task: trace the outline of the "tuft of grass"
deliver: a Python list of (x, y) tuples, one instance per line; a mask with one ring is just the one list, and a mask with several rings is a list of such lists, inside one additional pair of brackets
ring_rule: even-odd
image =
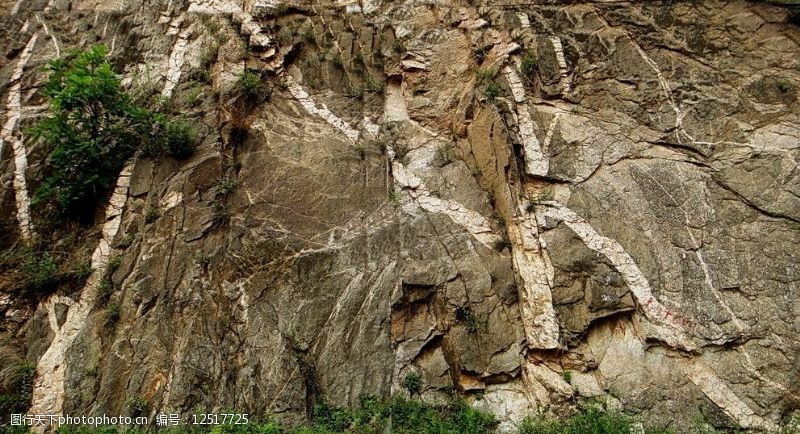
[(385, 83), (382, 81), (374, 80), (369, 74), (366, 79), (366, 91), (372, 93), (382, 93), (385, 88)]
[(149, 408), (149, 402), (144, 398), (140, 396), (131, 396), (126, 401), (126, 406), (131, 415), (131, 416), (135, 417), (145, 415)]
[(54, 287), (58, 282), (57, 270), (58, 268), (56, 263), (52, 256), (48, 253), (28, 252), (22, 265), (23, 276), (23, 285), (26, 289), (39, 292), (48, 290)]
[(2, 373), (5, 378), (5, 388), (4, 392), (0, 397), (0, 414), (24, 413), (29, 408), (32, 393), (33, 385), (36, 375), (36, 365), (32, 363), (26, 362), (5, 368)]
[(83, 283), (93, 273), (94, 269), (93, 269), (90, 261), (83, 261), (74, 268), (70, 273), (71, 277)]
[(563, 371), (562, 373), (562, 377), (567, 383), (571, 384), (572, 378), (572, 372), (570, 371)]
[(477, 81), (478, 85), (486, 85), (491, 82), (495, 80), (498, 74), (498, 70), (494, 68), (488, 68), (490, 69), (485, 69), (478, 71), (477, 76)]
[(776, 85), (776, 86), (781, 93), (786, 93), (790, 92), (793, 88), (792, 82), (790, 80), (783, 78), (777, 80)]
[(114, 287), (109, 277), (105, 277), (98, 283), (97, 296), (97, 300), (100, 305), (106, 305), (110, 299), (114, 291)]
[(347, 96), (353, 98), (362, 98), (365, 92), (365, 90), (363, 87), (355, 85), (351, 85), (348, 89), (346, 93)]
[(104, 325), (107, 327), (113, 327), (117, 323), (120, 318), (121, 314), (121, 310), (119, 305), (115, 303), (107, 305), (104, 315)]
[(120, 266), (122, 261), (122, 256), (120, 255), (114, 255), (109, 261), (107, 266), (106, 275), (109, 276), (113, 274)]
[(520, 67), (521, 71), (525, 76), (530, 77), (536, 70), (538, 60), (535, 53), (529, 51), (522, 57)]
[(271, 98), (271, 90), (263, 83), (260, 75), (250, 71), (244, 71), (237, 79), (234, 92), (248, 101), (259, 103)]
[(484, 91), (484, 95), (487, 99), (491, 101), (501, 94), (502, 89), (498, 83), (491, 81), (485, 87)]
[(419, 395), (422, 389), (422, 381), (419, 375), (415, 372), (411, 372), (405, 376), (402, 382), (402, 386), (408, 393), (411, 398), (415, 395)]
[(224, 178), (217, 183), (214, 188), (214, 195), (217, 196), (225, 197), (234, 191), (238, 186), (238, 181), (234, 178)]
[(161, 213), (159, 209), (155, 208), (149, 208), (145, 215), (145, 222), (146, 224), (150, 224), (156, 221), (161, 215)]
[(456, 319), (460, 322), (464, 324), (468, 332), (474, 334), (479, 330), (479, 326), (478, 321), (476, 317), (469, 306), (461, 306), (456, 309)]
[(537, 197), (535, 201), (540, 202), (552, 201), (554, 198), (554, 192), (552, 187), (545, 187), (539, 192)]
[(398, 204), (401, 196), (399, 191), (393, 188), (392, 187), (389, 191), (388, 196), (390, 201), (394, 204)]

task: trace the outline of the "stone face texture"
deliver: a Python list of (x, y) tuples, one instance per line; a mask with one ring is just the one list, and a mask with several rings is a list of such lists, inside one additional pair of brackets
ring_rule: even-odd
[[(111, 277), (121, 319), (105, 326), (103, 305), (93, 306), (63, 354), (63, 395), (53, 412), (85, 414), (122, 412), (131, 395), (149, 399), (151, 411), (236, 408), (297, 423), (320, 398), (336, 405), (356, 405), (360, 395), (405, 394), (400, 383), (412, 371), (423, 379), (422, 399), (440, 403), (454, 393), (499, 416), (503, 431), (543, 406), (563, 415), (588, 398), (634, 414), (648, 426), (682, 428), (700, 416), (717, 427), (773, 428), (800, 406), (799, 346), (800, 144), (800, 34), (782, 7), (744, 1), (608, 3), (598, 1), (566, 6), (428, 4), (373, 2), (361, 12), (332, 4), (297, 5), (292, 14), (279, 17), (230, 1), (149, 2), (4, 2), (0, 101), (8, 101), (12, 77), (26, 43), (38, 34), (19, 82), (20, 101), (19, 122), (15, 135), (42, 111), (40, 66), (66, 48), (100, 42), (109, 46), (132, 87), (147, 68), (157, 93), (169, 92), (201, 131), (202, 143), (190, 160), (136, 161), (118, 232), (110, 244), (121, 262)], [(39, 362), (87, 289), (62, 286), (52, 295), (22, 298), (4, 270), (0, 276), (0, 363)], [(0, 148), (0, 240), (4, 249), (27, 236), (17, 223), (14, 155), (10, 145)], [(272, 98), (242, 111), (229, 89), (244, 68), (262, 71)], [(27, 137), (29, 191), (41, 178), (44, 150)], [(82, 230), (76, 250), (89, 253), (98, 246), (103, 219)], [(478, 71), (494, 70), (501, 93), (488, 100)], [(528, 51), (538, 60), (528, 73), (519, 65)], [(214, 41), (224, 41), (218, 57), (203, 52)], [(224, 180), (236, 180), (229, 194), (218, 194)], [(210, 85), (195, 78), (202, 69), (210, 70)], [(534, 300), (525, 291), (532, 278), (538, 283)], [(150, 208), (161, 210), (155, 222), (144, 221)], [(200, 102), (181, 103), (197, 87)]]

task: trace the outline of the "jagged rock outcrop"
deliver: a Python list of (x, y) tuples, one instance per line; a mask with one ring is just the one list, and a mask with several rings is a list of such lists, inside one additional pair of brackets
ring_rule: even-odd
[[(2, 78), (3, 127), (0, 151), (0, 248), (41, 239), (68, 253), (66, 261), (90, 260), (94, 272), (80, 288), (64, 284), (51, 293), (27, 294), (14, 285), (13, 272), (0, 267), (0, 364), (7, 367), (26, 359), (39, 367), (31, 404), (36, 412), (84, 414), (121, 412), (130, 396), (147, 398), (150, 411), (234, 408), (298, 423), (318, 399), (351, 406), (361, 395), (403, 393), (401, 382), (412, 371), (422, 377), (422, 398), (436, 403), (455, 393), (498, 416), (504, 432), (543, 407), (562, 415), (589, 399), (632, 413), (647, 426), (685, 428), (699, 418), (720, 427), (774, 431), (800, 407), (799, 343), (800, 139), (800, 34), (787, 9), (759, 2), (522, 2), (378, 1), (336, 2), (192, 0), (66, 1), (3, 1)], [(189, 160), (130, 160), (93, 225), (53, 226), (30, 209), (30, 196), (41, 179), (45, 152), (25, 131), (43, 111), (41, 66), (70, 47), (105, 43), (132, 89), (148, 89), (168, 100), (195, 124), (204, 140)], [(241, 104), (230, 91), (244, 70), (256, 71), (272, 94), (263, 104)], [(109, 274), (119, 318), (110, 323), (97, 291)]]

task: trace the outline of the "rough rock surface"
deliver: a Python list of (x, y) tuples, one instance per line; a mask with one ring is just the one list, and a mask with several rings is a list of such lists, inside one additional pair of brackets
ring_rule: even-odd
[[(30, 210), (29, 197), (41, 178), (44, 151), (24, 131), (43, 111), (41, 66), (71, 47), (106, 43), (131, 88), (150, 86), (196, 123), (204, 139), (189, 161), (132, 159), (92, 227), (77, 227), (70, 248), (91, 258), (94, 273), (82, 288), (62, 286), (54, 293), (24, 298), (0, 276), (0, 370), (26, 359), (39, 367), (32, 402), (34, 412), (84, 414), (121, 412), (130, 396), (148, 399), (151, 411), (235, 408), (298, 423), (319, 398), (337, 405), (355, 405), (360, 395), (404, 393), (400, 383), (412, 371), (422, 376), (422, 399), (441, 402), (454, 393), (499, 416), (504, 431), (543, 408), (565, 415), (588, 399), (634, 414), (648, 426), (682, 428), (701, 418), (718, 427), (774, 430), (800, 406), (800, 169), (800, 33), (784, 7), (745, 1), (669, 2), (502, 2), (408, 1), (269, 2), (221, 0), (3, 1), (0, 71), (4, 125), (0, 150), (0, 248), (49, 235)], [(243, 109), (232, 102), (229, 90), (244, 69), (258, 70), (273, 93), (267, 102)], [(99, 280), (110, 271), (120, 319), (109, 326), (98, 298)], [(487, 89), (487, 80), (501, 89), (495, 97)], [(236, 187), (220, 196), (221, 181)]]

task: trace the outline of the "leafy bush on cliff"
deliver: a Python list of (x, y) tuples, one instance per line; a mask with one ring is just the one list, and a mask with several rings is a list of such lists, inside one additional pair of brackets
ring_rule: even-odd
[(122, 87), (120, 78), (108, 61), (106, 48), (98, 45), (84, 51), (73, 51), (61, 58), (52, 61), (47, 65), (48, 78), (42, 94), (49, 100), (50, 114), (31, 129), (34, 135), (45, 143), (49, 152), (44, 178), (33, 201), (40, 203), (53, 200), (66, 215), (91, 215), (97, 201), (111, 189), (126, 160), (141, 150), (145, 156), (156, 157), (165, 154), (183, 158), (192, 151), (195, 139), (193, 131), (187, 124), (169, 119), (166, 115), (137, 105)]

